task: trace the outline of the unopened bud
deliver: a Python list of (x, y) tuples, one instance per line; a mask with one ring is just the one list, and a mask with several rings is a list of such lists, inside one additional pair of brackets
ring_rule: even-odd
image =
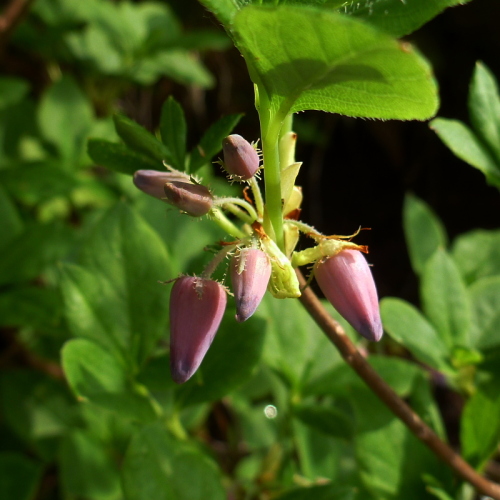
[(134, 173), (133, 181), (136, 187), (149, 195), (159, 199), (165, 199), (164, 187), (165, 183), (170, 182), (189, 182), (189, 176), (181, 172), (165, 172), (153, 170), (139, 170)]
[(231, 274), (231, 278), (236, 304), (236, 317), (237, 321), (242, 322), (252, 316), (260, 303), (266, 291), (271, 274), (271, 264), (269, 258), (266, 253), (261, 250), (254, 248), (245, 248), (232, 258), (230, 266)]
[(175, 181), (164, 184), (164, 192), (168, 202), (178, 208), (182, 211), (194, 217), (199, 217), (208, 213), (212, 207), (213, 203), (213, 197), (208, 188), (202, 185)]
[(221, 284), (213, 280), (196, 277), (184, 276), (176, 280), (171, 292), (170, 303), (170, 362), (172, 378), (177, 383), (184, 383), (193, 375), (200, 365), (213, 340), (218, 329), (226, 307), (227, 298), (225, 289)]
[(247, 180), (253, 177), (259, 168), (260, 159), (257, 152), (249, 142), (239, 135), (234, 134), (227, 137), (222, 141), (224, 158), (223, 166), (228, 173), (236, 179)]
[(315, 267), (315, 277), (324, 295), (335, 308), (358, 332), (370, 341), (379, 341), (383, 333), (376, 288), (371, 271), (362, 253), (357, 250), (346, 249), (322, 262), (320, 260)]

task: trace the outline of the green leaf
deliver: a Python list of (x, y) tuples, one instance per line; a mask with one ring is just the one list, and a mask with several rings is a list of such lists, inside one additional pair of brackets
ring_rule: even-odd
[(328, 485), (312, 486), (305, 488), (297, 488), (287, 492), (284, 494), (277, 497), (277, 500), (355, 500), (357, 490), (353, 488), (338, 487), (337, 485), (327, 484)]
[(117, 133), (129, 148), (136, 152), (144, 154), (154, 161), (161, 163), (170, 156), (170, 152), (167, 147), (143, 127), (137, 123), (122, 115), (114, 115), (113, 119)]
[(487, 67), (482, 63), (478, 62), (471, 82), (468, 102), (470, 118), (473, 128), (476, 134), (489, 149), (496, 160), (497, 166), (500, 162), (500, 98), (497, 83), (493, 75)]
[(30, 459), (18, 453), (10, 452), (0, 452), (0, 495), (2, 499), (23, 500), (30, 500), (34, 498), (41, 477), (42, 469), (41, 465)]
[(422, 276), (421, 287), (422, 308), (425, 314), (432, 324), (443, 341), (449, 349), (456, 346), (470, 347), (471, 311), (466, 289), (456, 265), (446, 251), (442, 249), (438, 249), (425, 265)]
[(165, 333), (168, 314), (168, 300), (169, 288), (157, 282), (171, 278), (169, 257), (160, 238), (140, 217), (125, 204), (119, 203), (107, 212), (95, 226), (82, 250), (82, 262), (87, 267), (65, 266), (62, 284), (66, 306), (66, 317), (74, 335), (90, 339), (104, 347), (111, 349), (129, 363), (131, 369), (143, 363), (161, 336)]
[(4, 247), (22, 233), (23, 229), (23, 223), (18, 211), (7, 192), (6, 192), (0, 184), (0, 212), (2, 215), (2, 237), (0, 241), (0, 249)]
[(213, 343), (196, 375), (190, 380), (179, 388), (176, 395), (176, 399), (181, 406), (186, 406), (205, 402), (214, 401), (221, 398), (240, 385), (248, 379), (255, 368), (260, 358), (266, 332), (265, 322), (256, 316), (250, 321), (235, 325), (234, 310), (230, 310), (226, 314)]
[(472, 306), (474, 320), (471, 334), (475, 347), (485, 350), (496, 347), (500, 344), (500, 275), (479, 280), (472, 285), (469, 289), (470, 298)]
[(73, 167), (73, 162), (79, 158), (83, 151), (87, 134), (92, 126), (93, 112), (90, 103), (71, 77), (65, 76), (52, 85), (43, 96), (39, 106), (38, 119), (40, 130), (44, 138), (56, 146), (62, 158), (68, 161), (69, 166)]
[[(362, 22), (330, 11), (303, 6), (281, 6), (276, 8), (246, 7), (235, 15), (233, 31), (237, 45), (244, 55), (253, 81), (258, 85), (260, 94), (266, 93), (269, 100), (271, 116), (277, 116), (282, 120), (288, 113), (312, 109), (338, 113), (350, 116), (389, 119), (427, 119), (436, 113), (438, 102), (436, 85), (432, 78), (428, 63), (410, 47), (399, 43)], [(261, 102), (266, 96), (260, 95)]]
[(480, 386), (477, 391), (469, 400), (466, 404), (462, 413), (461, 428), (461, 436), (462, 452), (465, 459), (474, 467), (480, 470), (484, 468), (488, 460), (495, 451), (500, 440), (500, 395), (498, 389), (498, 378), (493, 378), (488, 382)]
[(243, 115), (241, 114), (226, 115), (209, 127), (203, 136), (199, 144), (192, 150), (190, 158), (189, 169), (190, 172), (194, 172), (204, 165), (210, 162), (215, 155), (222, 150), (222, 140), (231, 133)]
[(451, 369), (447, 359), (449, 355), (448, 348), (432, 325), (427, 321), (415, 307), (402, 300), (394, 298), (384, 298), (381, 302), (381, 311), (382, 319), (385, 329), (390, 335), (395, 340), (405, 347), (420, 361), (432, 367), (445, 372), (450, 373)]
[(489, 183), (496, 185), (500, 185), (500, 165), (491, 154), (489, 150), (471, 130), (466, 125), (459, 121), (455, 120), (440, 118), (436, 118), (430, 122), (430, 126), (449, 149), (459, 158), (482, 172), (486, 177)]
[(481, 278), (496, 275), (500, 275), (500, 230), (489, 231), (480, 229), (477, 229), (464, 234), (460, 235), (454, 240), (452, 248), (452, 255), (464, 279), (468, 283), (472, 283)]
[(228, 30), (232, 22), (234, 15), (246, 4), (244, 0), (200, 0), (200, 3), (214, 14)]
[(140, 394), (130, 386), (126, 366), (116, 357), (111, 353), (90, 340), (81, 338), (71, 340), (65, 344), (62, 350), (62, 362), (65, 374), (71, 387), (80, 400), (89, 401), (97, 405), (132, 419), (142, 421), (149, 421), (155, 419), (155, 414), (150, 402), (144, 395)]
[(62, 441), (59, 457), (59, 470), (62, 489), (66, 498), (90, 498), (98, 500), (116, 500), (120, 498), (120, 478), (115, 459), (107, 448), (105, 444), (99, 442), (92, 437), (88, 431), (80, 430), (75, 430)]
[(212, 460), (205, 456), (188, 444), (175, 441), (160, 424), (151, 424), (140, 430), (133, 438), (125, 456), (122, 472), (123, 487), (126, 500), (223, 500), (227, 497), (221, 483), (220, 474)]
[(187, 128), (183, 110), (179, 103), (171, 96), (163, 104), (160, 121), (160, 131), (162, 140), (171, 153), (170, 161), (173, 167), (182, 171), (185, 169), (186, 144), (187, 134)]
[(25, 226), (24, 231), (15, 238), (0, 251), (0, 284), (17, 283), (25, 282), (40, 276), (52, 266), (67, 253), (73, 241), (73, 235), (70, 229), (59, 224), (38, 224), (32, 223)]
[(346, 6), (340, 9), (340, 11), (363, 20), (388, 33), (395, 37), (400, 37), (408, 34), (414, 31), (440, 13), (445, 8), (460, 4), (465, 4), (468, 0), (377, 0), (373, 1), (353, 2), (345, 2)]
[(138, 170), (143, 169), (149, 170), (162, 168), (163, 166), (159, 161), (151, 159), (150, 157), (136, 152), (128, 148), (124, 145), (115, 143), (101, 139), (89, 139), (87, 145), (87, 151), (92, 160), (98, 164), (104, 166), (120, 173), (132, 175)]
[(337, 409), (331, 407), (315, 405), (297, 405), (293, 411), (294, 415), (305, 424), (327, 435), (343, 439), (349, 439), (353, 437), (354, 431), (352, 422), (345, 413)]
[(439, 247), (446, 248), (447, 242), (446, 231), (440, 220), (428, 205), (424, 201), (413, 195), (407, 194), (405, 198), (403, 209), (403, 223), (406, 242), (413, 269), (417, 275), (422, 272), (426, 262), (435, 252)]
[(3, 373), (0, 379), (0, 396), (2, 415), (5, 423), (13, 429), (17, 435), (34, 447), (37, 453), (44, 458), (53, 459), (44, 455), (47, 450), (41, 443), (62, 436), (81, 422), (73, 399), (66, 386), (50, 377), (34, 371), (16, 370)]
[(29, 84), (25, 81), (19, 78), (15, 77), (2, 77), (0, 80), (0, 110), (12, 105), (20, 101), (25, 97), (28, 92), (29, 88)]
[(177, 48), (158, 52), (150, 56), (138, 60), (131, 70), (127, 71), (127, 76), (134, 81), (144, 85), (151, 85), (162, 76), (164, 76), (184, 85), (196, 85), (206, 88), (210, 88), (214, 86), (215, 80), (211, 73), (191, 54), (187, 51)]

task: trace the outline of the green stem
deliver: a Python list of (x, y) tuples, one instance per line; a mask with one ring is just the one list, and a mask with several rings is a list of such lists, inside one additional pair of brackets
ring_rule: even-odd
[(285, 223), (296, 227), (303, 233), (307, 235), (312, 234), (320, 236), (324, 236), (322, 234), (312, 226), (300, 221), (293, 220), (289, 219), (287, 219)]
[(207, 265), (201, 274), (201, 277), (208, 280), (217, 268), (224, 260), (228, 254), (235, 249), (237, 245), (236, 244), (232, 245), (228, 245), (221, 249)]
[(259, 217), (263, 217), (264, 213), (264, 202), (262, 196), (262, 194), (255, 176), (248, 181), (252, 190), (253, 195), (257, 211)]
[(213, 221), (222, 229), (230, 235), (238, 239), (246, 237), (246, 234), (231, 222), (222, 212), (219, 208), (213, 206), (209, 213)]
[[(245, 222), (251, 224), (258, 219), (257, 213), (252, 205), (246, 201), (240, 198), (232, 197), (220, 197), (215, 200), (215, 203), (219, 206), (230, 211)], [(234, 205), (238, 205), (244, 208), (246, 211), (245, 213)], [(234, 207), (237, 210), (233, 210)]]
[(281, 122), (276, 116), (269, 120), (261, 117), (270, 111), (268, 109), (260, 110), (261, 122), (262, 146), (264, 165), (264, 172), (266, 211), (265, 215), (269, 220), (270, 224), (274, 230), (276, 243), (281, 250), (284, 251), (283, 217), (282, 212), (281, 179), (281, 175), (279, 157), (279, 135), (281, 126)]

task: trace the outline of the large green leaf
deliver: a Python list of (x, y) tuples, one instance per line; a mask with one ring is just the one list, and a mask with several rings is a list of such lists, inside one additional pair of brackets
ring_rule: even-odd
[(98, 500), (117, 500), (122, 498), (120, 486), (120, 478), (115, 458), (105, 444), (98, 441), (90, 435), (89, 431), (76, 429), (68, 435), (63, 440), (59, 454), (59, 466), (61, 486), (66, 498), (90, 498)]
[(187, 127), (183, 110), (179, 103), (171, 96), (163, 104), (160, 121), (160, 130), (162, 141), (168, 148), (171, 153), (170, 161), (173, 162), (171, 166), (179, 170), (184, 170), (185, 164), (186, 149)]
[(469, 290), (473, 311), (473, 318), (472, 339), (476, 347), (483, 350), (498, 346), (500, 343), (500, 275), (479, 280), (472, 285)]
[(487, 67), (480, 62), (478, 62), (471, 82), (468, 102), (470, 119), (473, 127), (476, 133), (485, 145), (489, 147), (498, 164), (500, 161), (500, 98), (497, 83), (493, 75)]
[(469, 400), (466, 404), (463, 411), (461, 423), (461, 436), (462, 452), (465, 459), (475, 467), (482, 469), (490, 457), (495, 451), (500, 440), (500, 395), (498, 389), (498, 378), (493, 378), (479, 387), (477, 391)]
[(408, 303), (402, 300), (394, 298), (386, 298), (381, 301), (381, 313), (383, 322), (385, 329), (394, 339), (405, 347), (420, 361), (432, 367), (447, 372), (451, 371), (447, 360), (449, 356), (449, 351), (446, 345), (438, 333), (429, 322), (425, 319), (417, 309)]
[(464, 279), (467, 283), (471, 283), (481, 278), (496, 275), (500, 275), (500, 230), (487, 231), (487, 230), (477, 229), (461, 235), (454, 240), (452, 247), (452, 255)]
[(89, 155), (96, 164), (101, 165), (121, 173), (133, 175), (135, 171), (142, 169), (150, 170), (155, 169), (159, 170), (164, 167), (160, 161), (151, 159), (152, 158), (128, 148), (124, 144), (115, 143), (102, 139), (90, 139), (87, 144), (87, 151)]
[(82, 251), (82, 263), (87, 267), (67, 266), (63, 276), (63, 288), (68, 323), (74, 335), (89, 338), (104, 347), (112, 349), (114, 353), (127, 361), (132, 369), (144, 361), (160, 337), (165, 334), (168, 312), (168, 288), (157, 281), (171, 278), (169, 258), (163, 243), (157, 234), (133, 211), (125, 204), (120, 203), (108, 211), (95, 226)]
[(158, 423), (146, 426), (134, 436), (126, 454), (123, 466), (123, 486), (126, 500), (223, 500), (227, 497), (221, 484), (220, 474), (213, 462), (187, 443), (181, 443), (172, 438), (162, 426)]
[(482, 172), (486, 177), (489, 182), (495, 185), (500, 185), (500, 165), (492, 155), (488, 148), (481, 141), (465, 124), (457, 120), (441, 118), (436, 118), (430, 123), (430, 127), (435, 131), (447, 147), (459, 158)]
[(440, 220), (432, 210), (425, 202), (413, 195), (409, 194), (405, 197), (403, 209), (403, 224), (406, 242), (413, 269), (419, 275), (423, 270), (425, 263), (434, 253), (439, 248), (445, 248), (447, 243), (446, 232)]
[(218, 400), (247, 380), (255, 368), (260, 358), (266, 332), (265, 322), (257, 316), (239, 325), (234, 318), (234, 310), (228, 310), (213, 343), (196, 375), (191, 380), (179, 387), (176, 397), (180, 405), (184, 406)]
[(289, 491), (284, 494), (277, 497), (277, 500), (355, 500), (357, 489), (340, 487), (335, 485), (327, 484), (328, 485), (313, 486), (302, 488), (297, 488)]
[(443, 10), (448, 7), (465, 3), (469, 0), (367, 0), (360, 2), (345, 2), (345, 7), (338, 10), (359, 18), (396, 37), (400, 37), (414, 31), (437, 15)]
[(305, 424), (327, 435), (344, 439), (350, 439), (354, 435), (352, 422), (345, 413), (335, 408), (319, 405), (297, 405), (293, 410), (296, 417)]
[(56, 146), (62, 158), (68, 161), (68, 166), (72, 166), (82, 153), (85, 139), (92, 125), (93, 111), (89, 101), (70, 76), (64, 76), (47, 90), (41, 100), (38, 115), (40, 129), (44, 138)]
[[(348, 115), (387, 119), (429, 119), (436, 111), (438, 103), (436, 85), (432, 78), (428, 63), (408, 45), (401, 45), (386, 35), (357, 20), (332, 12), (307, 6), (282, 6), (275, 8), (251, 7), (243, 9), (236, 14), (232, 28), (237, 45), (246, 59), (252, 80), (259, 86), (259, 92), (265, 92), (270, 102), (271, 115), (278, 115), (282, 120), (288, 113), (311, 109), (320, 110)], [(262, 106), (265, 96), (260, 95)]]
[(0, 212), (2, 215), (2, 237), (0, 241), (0, 249), (5, 246), (23, 232), (23, 222), (17, 209), (5, 189), (0, 184)]
[(421, 283), (421, 294), (423, 310), (445, 344), (450, 350), (455, 346), (470, 347), (471, 311), (466, 289), (455, 263), (444, 249), (438, 249), (425, 265)]
[(18, 453), (1, 451), (0, 454), (0, 495), (2, 499), (23, 500), (30, 500), (34, 498), (42, 472), (42, 468), (40, 464)]
[(143, 127), (134, 121), (122, 115), (115, 115), (113, 118), (117, 133), (129, 148), (139, 153), (143, 154), (160, 163), (170, 157), (170, 152), (167, 147), (152, 134)]
[(149, 400), (130, 385), (126, 367), (118, 358), (97, 344), (87, 339), (79, 338), (66, 343), (62, 351), (62, 361), (64, 370), (69, 383), (76, 395), (82, 400), (88, 401), (132, 419), (146, 421), (154, 419), (155, 414)]

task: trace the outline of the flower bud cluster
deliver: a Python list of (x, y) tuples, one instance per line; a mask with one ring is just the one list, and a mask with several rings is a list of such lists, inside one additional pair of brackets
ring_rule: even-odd
[[(273, 226), (265, 215), (263, 199), (255, 177), (260, 167), (260, 159), (256, 148), (239, 135), (231, 135), (222, 141), (224, 159), (220, 162), (232, 180), (248, 181), (254, 200), (245, 192), (244, 198), (218, 198), (213, 196), (210, 190), (188, 174), (170, 169), (166, 172), (139, 169), (134, 176), (134, 184), (145, 193), (166, 202), (193, 217), (208, 215), (232, 236), (237, 238), (236, 242), (225, 243), (199, 277), (183, 276), (176, 279), (171, 292), (170, 305), (170, 353), (172, 377), (176, 383), (184, 383), (196, 372), (209, 348), (220, 325), (227, 305), (227, 288), (210, 277), (217, 267), (230, 255), (229, 272), (236, 308), (236, 321), (244, 322), (255, 313), (267, 290), (276, 298), (300, 298), (301, 292), (295, 270), (299, 266), (313, 264), (313, 274), (324, 295), (343, 317), (362, 335), (370, 341), (379, 341), (383, 333), (375, 284), (369, 267), (362, 253), (367, 249), (351, 242), (352, 237), (325, 236), (298, 220), (302, 199), (301, 189), (295, 183), (301, 164), (294, 160), (296, 134), (291, 132), (283, 135), (280, 142), (282, 211), (283, 215), (283, 240), (280, 247), (276, 242)], [(295, 250), (301, 232), (315, 239), (315, 246), (301, 251)], [(240, 229), (223, 214), (222, 209), (239, 218), (245, 224)]]

